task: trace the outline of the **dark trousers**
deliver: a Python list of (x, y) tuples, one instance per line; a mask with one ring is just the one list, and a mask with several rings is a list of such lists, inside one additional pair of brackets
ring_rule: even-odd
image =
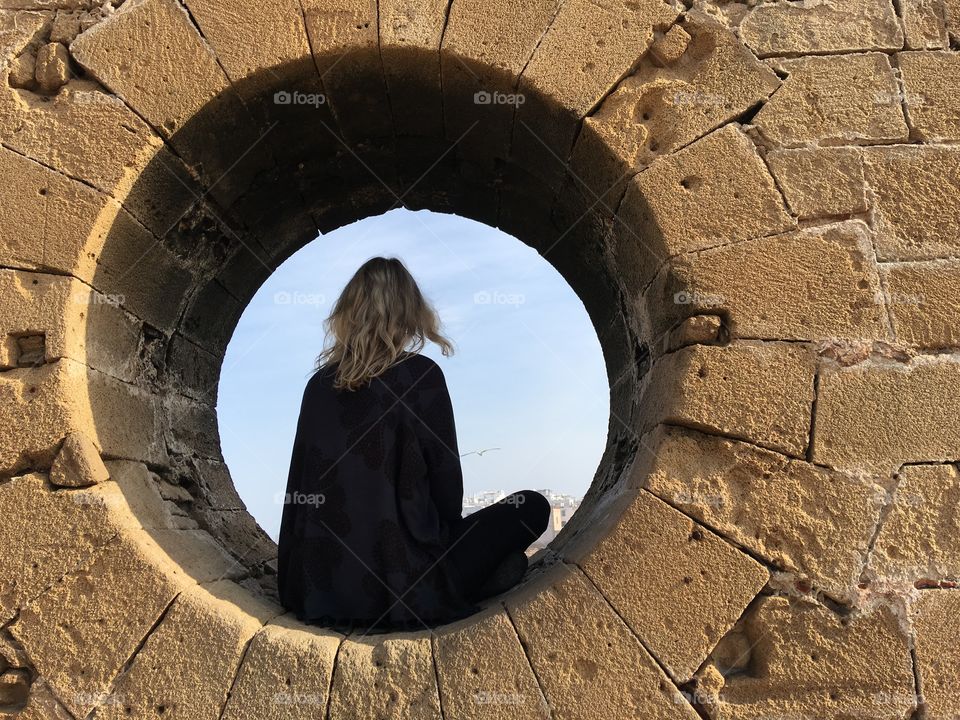
[(497, 569), (503, 560), (512, 554), (525, 551), (546, 529), (549, 521), (550, 509), (549, 501), (540, 493), (530, 490), (524, 490), (510, 495), (495, 503), (463, 518), (453, 530), (447, 559), (456, 568), (456, 573), (461, 579), (462, 590), (468, 598), (475, 599), (480, 589)]

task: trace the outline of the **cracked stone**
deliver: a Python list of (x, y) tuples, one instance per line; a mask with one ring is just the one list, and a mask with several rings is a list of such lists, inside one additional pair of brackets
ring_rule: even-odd
[(631, 482), (644, 488), (771, 564), (794, 573), (838, 600), (853, 600), (868, 547), (879, 517), (884, 493), (879, 485), (743, 443), (679, 428), (662, 428), (646, 439), (644, 447), (651, 448), (650, 458), (637, 464)]
[(8, 708), (25, 706), (30, 692), (30, 674), (28, 670), (20, 669), (12, 669), (0, 673), (0, 702), (1, 712), (6, 712)]
[(953, 718), (960, 707), (960, 685), (957, 681), (957, 669), (960, 665), (960, 590), (922, 591), (919, 598), (912, 608), (911, 618), (915, 639), (917, 667), (927, 718)]
[(900, 0), (901, 13), (905, 30), (907, 48), (919, 50), (949, 48), (949, 41), (945, 21), (945, 9), (943, 0)]
[(960, 260), (945, 260), (920, 262), (883, 264), (882, 269), (886, 289), (885, 300), (891, 314), (896, 336), (900, 342), (926, 348), (948, 348), (960, 344)]
[(101, 458), (100, 452), (95, 443), (83, 433), (75, 432), (66, 436), (51, 468), (50, 475), (50, 483), (60, 487), (85, 487), (109, 480), (109, 473)]
[(689, 46), (691, 38), (684, 28), (679, 25), (674, 25), (664, 34), (658, 34), (649, 51), (655, 60), (661, 67), (669, 65), (679, 60)]
[(817, 718), (821, 720), (839, 720), (862, 716), (883, 720), (903, 720), (915, 707), (914, 681), (908, 639), (897, 615), (887, 605), (852, 617), (842, 617), (822, 607), (781, 597), (766, 597), (759, 600), (743, 620), (741, 630), (746, 636), (750, 650), (745, 672), (735, 672), (724, 678), (716, 661), (706, 666), (700, 677), (712, 676), (716, 694), (701, 698), (708, 717), (714, 720), (760, 720), (764, 718)]
[(907, 140), (909, 134), (903, 113), (900, 89), (887, 56), (880, 53), (800, 58), (779, 61), (777, 65), (789, 74), (782, 87), (755, 116), (754, 123), (763, 138), (778, 147), (793, 147), (815, 143), (823, 145), (876, 144)]
[(647, 491), (628, 492), (619, 498), (578, 538), (563, 546), (563, 556), (579, 566), (642, 641), (645, 648), (681, 683), (689, 680), (722, 636), (730, 629), (768, 580), (768, 571), (759, 563)]
[(699, 344), (716, 344), (721, 342), (721, 335), (723, 331), (723, 323), (721, 317), (716, 315), (696, 315), (683, 320), (666, 335), (664, 346), (665, 352), (671, 352), (690, 345)]

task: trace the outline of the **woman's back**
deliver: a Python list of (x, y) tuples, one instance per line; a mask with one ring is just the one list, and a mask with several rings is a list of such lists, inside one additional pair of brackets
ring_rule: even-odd
[(453, 569), (442, 561), (451, 530), (461, 515), (463, 486), (451, 403), (442, 370), (428, 357), (410, 352), (364, 386), (354, 390), (334, 388), (335, 364), (320, 368), (309, 381), (304, 393), (288, 480), (279, 544), (279, 586), (281, 601), (303, 620), (336, 624), (352, 620), (360, 624), (418, 625), (467, 613), (471, 606), (458, 592)]

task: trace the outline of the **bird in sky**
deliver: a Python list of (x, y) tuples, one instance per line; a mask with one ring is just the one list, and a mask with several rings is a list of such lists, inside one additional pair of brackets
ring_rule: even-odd
[(460, 455), (460, 457), (464, 457), (468, 455), (477, 454), (475, 455), (481, 456), (490, 451), (502, 449), (498, 447), (491, 447), (493, 448), (488, 448), (480, 450), (471, 451)]

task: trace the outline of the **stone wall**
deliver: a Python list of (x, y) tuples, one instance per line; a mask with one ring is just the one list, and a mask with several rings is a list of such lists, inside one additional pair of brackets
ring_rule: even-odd
[[(960, 716), (960, 474), (960, 53), (960, 4), (955, 0), (688, 1), (666, 0), (231, 0), (0, 0), (0, 716), (34, 720), (125, 717), (232, 718), (955, 718)], [(341, 633), (296, 623), (275, 602), (275, 546), (246, 512), (219, 451), (215, 389), (225, 346), (244, 306), (277, 265), (320, 233), (398, 206), (457, 213), (511, 232), (551, 261), (585, 302), (603, 347), (612, 396), (608, 445), (584, 505), (519, 587), (457, 625), (400, 634)]]

